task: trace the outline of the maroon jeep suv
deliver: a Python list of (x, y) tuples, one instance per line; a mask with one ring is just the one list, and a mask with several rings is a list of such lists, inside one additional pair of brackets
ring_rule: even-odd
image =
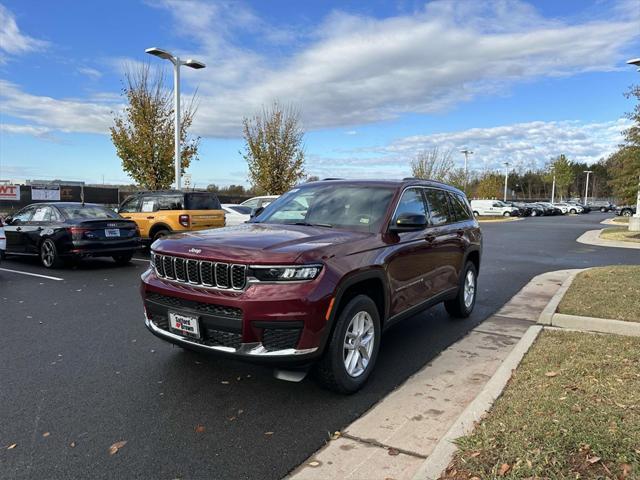
[(462, 191), (435, 181), (407, 179), (401, 181), (329, 180), (307, 183), (291, 190), (265, 208), (256, 210), (250, 222), (239, 226), (173, 235), (153, 243), (150, 268), (142, 275), (142, 292), (147, 326), (154, 335), (185, 348), (267, 363), (302, 378), (312, 365), (321, 383), (345, 394), (359, 390), (373, 370), (379, 350), (382, 331), (399, 320), (441, 302), (452, 317), (468, 317), (474, 308), (482, 245), (481, 232)]

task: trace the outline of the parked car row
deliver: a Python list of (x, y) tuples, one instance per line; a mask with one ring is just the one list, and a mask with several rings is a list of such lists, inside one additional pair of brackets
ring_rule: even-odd
[(628, 206), (617, 206), (615, 209), (615, 214), (618, 216), (632, 217), (631, 216), (636, 214), (637, 210), (637, 206), (626, 205)]
[(575, 214), (588, 213), (591, 211), (591, 207), (575, 202), (562, 202), (558, 203), (542, 202), (507, 202), (496, 200), (472, 200), (471, 205), (475, 216), (503, 216), (507, 217), (514, 216), (522, 216), (520, 217), (533, 216)]

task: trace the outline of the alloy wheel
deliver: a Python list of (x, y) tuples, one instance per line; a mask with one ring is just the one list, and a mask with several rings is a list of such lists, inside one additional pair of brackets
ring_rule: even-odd
[(468, 270), (465, 278), (464, 289), (463, 293), (464, 297), (463, 298), (466, 309), (470, 308), (473, 303), (475, 294), (475, 275), (472, 270)]
[(344, 338), (343, 355), (343, 360), (346, 372), (352, 377), (359, 377), (367, 370), (373, 351), (375, 339), (375, 332), (373, 319), (367, 311), (360, 311), (353, 316), (350, 321)]
[(55, 250), (55, 246), (52, 241), (47, 239), (43, 243), (41, 249), (41, 258), (43, 263), (45, 267), (51, 267), (55, 260), (56, 254)]

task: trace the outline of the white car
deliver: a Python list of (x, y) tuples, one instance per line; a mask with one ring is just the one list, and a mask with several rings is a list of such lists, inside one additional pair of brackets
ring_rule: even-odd
[(554, 203), (553, 206), (559, 208), (562, 212), (564, 214), (570, 213), (574, 214), (583, 212), (583, 208), (579, 206), (565, 203)]
[(519, 215), (519, 210), (498, 200), (471, 200), (471, 205), (474, 216), (504, 216), (506, 217)]
[(2, 221), (0, 218), (0, 261), (4, 256), (4, 254), (6, 250), (6, 239)]
[(259, 196), (251, 198), (241, 203), (241, 205), (249, 207), (252, 209), (263, 207), (265, 207), (271, 203), (280, 196), (277, 195), (267, 195), (263, 196)]
[(243, 205), (229, 204), (222, 204), (222, 208), (225, 213), (225, 226), (233, 226), (243, 224), (249, 220), (252, 209), (251, 207)]

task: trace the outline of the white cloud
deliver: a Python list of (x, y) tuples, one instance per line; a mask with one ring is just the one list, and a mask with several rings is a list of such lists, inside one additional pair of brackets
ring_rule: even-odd
[(88, 77), (93, 80), (97, 80), (101, 78), (102, 76), (102, 72), (94, 68), (88, 67), (78, 67), (77, 69), (78, 73)]
[(620, 119), (615, 121), (596, 123), (584, 123), (576, 121), (529, 122), (486, 128), (474, 128), (461, 131), (410, 136), (394, 140), (387, 145), (364, 148), (349, 152), (352, 156), (347, 158), (309, 157), (309, 170), (314, 174), (350, 177), (378, 177), (382, 175), (400, 177), (410, 175), (410, 161), (421, 150), (438, 147), (442, 150), (452, 149), (459, 167), (463, 165), (463, 155), (457, 152), (465, 146), (474, 151), (469, 163), (470, 170), (500, 169), (507, 160), (514, 169), (540, 168), (550, 159), (560, 154), (566, 154), (570, 160), (592, 164), (614, 152), (622, 140), (621, 131), (629, 126), (628, 120)]
[[(106, 134), (109, 127), (112, 123), (111, 106), (77, 99), (55, 99), (51, 97), (31, 95), (22, 91), (14, 84), (0, 79), (0, 100), (3, 116), (9, 116), (25, 120), (36, 127), (65, 132), (95, 133)], [(14, 133), (20, 133), (14, 129)], [(28, 133), (26, 130), (21, 133)]]
[(30, 52), (39, 48), (45, 48), (48, 44), (47, 42), (33, 38), (20, 32), (20, 30), (16, 22), (15, 17), (7, 8), (0, 4), (0, 63), (6, 62), (7, 56)]

